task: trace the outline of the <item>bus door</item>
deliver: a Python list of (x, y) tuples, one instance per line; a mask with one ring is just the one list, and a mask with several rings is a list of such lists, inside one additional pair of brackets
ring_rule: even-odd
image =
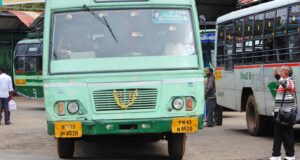
[(235, 109), (237, 109), (236, 100), (237, 99), (235, 91), (236, 86), (235, 85), (235, 76), (234, 63), (233, 63), (235, 59), (234, 56), (234, 48), (233, 43), (234, 39), (234, 33), (235, 27), (234, 23), (230, 23), (226, 24), (224, 29), (225, 33), (224, 53), (224, 73), (222, 79), (222, 84), (224, 91), (224, 98), (226, 99), (225, 106), (230, 106), (230, 108)]

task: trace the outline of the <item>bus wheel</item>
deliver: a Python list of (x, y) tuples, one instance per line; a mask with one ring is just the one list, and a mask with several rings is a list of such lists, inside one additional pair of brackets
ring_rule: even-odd
[(69, 139), (57, 138), (57, 151), (60, 158), (64, 158), (68, 159), (69, 158), (73, 158), (74, 150), (74, 139)]
[(185, 151), (186, 135), (187, 134), (170, 134), (168, 137), (168, 150), (169, 156), (171, 160), (182, 160)]
[(255, 99), (256, 98), (252, 95), (249, 95), (246, 106), (246, 118), (248, 130), (251, 135), (256, 136), (260, 136), (264, 135), (265, 131), (265, 126), (266, 128), (265, 122), (262, 116), (259, 115), (257, 105)]
[(217, 126), (221, 126), (223, 121), (223, 107), (219, 105), (216, 105), (215, 114), (216, 114), (215, 117), (215, 122)]

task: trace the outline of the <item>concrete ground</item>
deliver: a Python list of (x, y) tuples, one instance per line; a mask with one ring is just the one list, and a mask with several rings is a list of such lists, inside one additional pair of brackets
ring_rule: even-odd
[[(271, 155), (272, 145), (272, 137), (253, 137), (248, 134), (246, 126), (244, 113), (226, 112), (224, 115), (224, 125), (212, 128), (206, 128), (195, 134), (188, 135), (188, 138), (184, 160), (253, 160), (266, 159)], [(18, 110), (13, 112), (11, 118), (12, 124), (8, 126), (2, 124), (0, 127), (0, 160), (30, 160), (34, 159), (41, 160), (53, 160), (58, 159), (56, 152), (56, 144), (54, 138), (48, 135), (46, 131), (46, 126), (45, 113), (42, 100), (31, 100), (16, 96), (15, 100), (18, 105)], [(76, 143), (75, 154), (75, 159), (123, 160), (145, 160), (168, 160), (167, 145), (167, 141), (159, 141), (161, 142), (148, 144), (140, 143), (110, 143), (106, 142), (102, 143), (98, 142), (91, 143), (83, 142)], [(296, 156), (300, 158), (300, 143), (295, 144)], [(300, 137), (300, 130), (297, 125), (296, 134)]]

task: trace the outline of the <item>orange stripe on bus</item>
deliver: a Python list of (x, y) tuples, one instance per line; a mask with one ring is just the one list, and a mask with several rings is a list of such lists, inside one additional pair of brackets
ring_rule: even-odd
[(300, 63), (282, 63), (278, 64), (265, 64), (264, 67), (266, 68), (270, 68), (279, 67), (286, 66), (295, 67), (300, 66)]
[[(296, 62), (298, 63), (287, 63), (271, 64), (264, 64), (263, 67), (266, 68), (282, 67), (283, 66), (298, 67), (300, 66), (300, 63)], [(261, 65), (243, 65), (241, 66), (234, 66), (234, 69), (244, 69), (259, 68), (263, 66)], [(223, 70), (226, 68), (222, 67), (219, 67), (215, 68), (215, 70)]]
[(16, 70), (17, 75), (18, 74), (25, 73), (27, 72), (23, 70)]
[(224, 70), (224, 67), (218, 67), (216, 68), (214, 69), (216, 70)]
[(262, 66), (260, 65), (245, 65), (243, 66), (236, 66), (233, 68), (238, 69), (242, 69), (255, 68), (259, 68)]

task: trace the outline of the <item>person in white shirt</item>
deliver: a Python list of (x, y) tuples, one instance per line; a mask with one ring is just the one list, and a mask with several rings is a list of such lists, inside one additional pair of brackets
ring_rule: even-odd
[(5, 120), (5, 124), (7, 125), (11, 124), (10, 119), (10, 114), (8, 106), (9, 99), (13, 91), (13, 89), (12, 80), (10, 76), (4, 73), (5, 72), (3, 68), (1, 66), (0, 69), (0, 124), (1, 126), (2, 112), (4, 111)]

